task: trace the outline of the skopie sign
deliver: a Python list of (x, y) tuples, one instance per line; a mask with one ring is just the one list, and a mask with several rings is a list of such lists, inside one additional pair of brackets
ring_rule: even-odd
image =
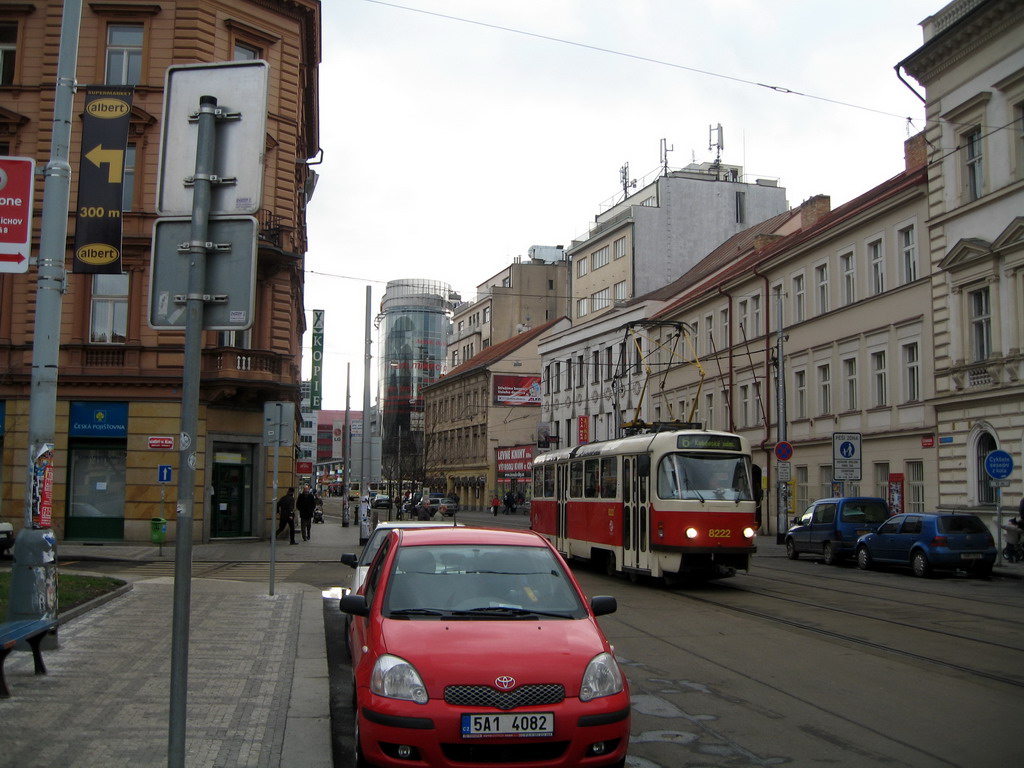
[(34, 159), (18, 157), (0, 157), (0, 272), (21, 273), (27, 272), (31, 247), (35, 164)]

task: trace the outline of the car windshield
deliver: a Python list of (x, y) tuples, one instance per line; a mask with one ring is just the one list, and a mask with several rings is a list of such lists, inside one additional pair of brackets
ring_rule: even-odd
[(658, 466), (658, 496), (663, 499), (733, 500), (742, 501), (752, 500), (749, 465), (746, 457), (738, 455), (677, 452), (664, 456)]
[(542, 547), (467, 545), (409, 546), (400, 548), (387, 591), (385, 609), (393, 617), (453, 616), (460, 618), (527, 618), (541, 616), (556, 616), (562, 618), (583, 618), (587, 612), (561, 564), (549, 549)]
[(938, 532), (944, 534), (954, 534), (958, 533), (967, 534), (987, 533), (987, 529), (982, 521), (977, 517), (973, 515), (956, 515), (954, 516), (943, 516), (938, 518)]
[(879, 524), (885, 522), (890, 514), (888, 509), (884, 503), (867, 501), (861, 502), (846, 501), (842, 506), (841, 521), (849, 523), (872, 524)]

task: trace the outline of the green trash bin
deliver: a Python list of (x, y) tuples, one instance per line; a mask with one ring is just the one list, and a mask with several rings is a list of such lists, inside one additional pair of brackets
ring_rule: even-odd
[(151, 537), (152, 543), (161, 545), (165, 542), (167, 529), (167, 523), (166, 519), (159, 517), (151, 518)]

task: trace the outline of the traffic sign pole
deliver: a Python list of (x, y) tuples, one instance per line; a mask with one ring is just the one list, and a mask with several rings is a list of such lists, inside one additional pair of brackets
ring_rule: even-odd
[(1012, 455), (1002, 450), (998, 450), (988, 453), (985, 458), (984, 467), (987, 475), (991, 478), (990, 483), (995, 489), (996, 497), (996, 564), (1001, 565), (1002, 555), (1002, 508), (1001, 501), (1002, 487), (1012, 472), (1014, 465)]

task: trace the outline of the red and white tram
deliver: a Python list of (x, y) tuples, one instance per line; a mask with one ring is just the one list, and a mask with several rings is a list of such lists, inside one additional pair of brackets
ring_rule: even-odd
[(736, 569), (747, 570), (754, 551), (761, 486), (760, 469), (752, 463), (749, 441), (735, 434), (697, 429), (675, 429), (642, 434), (552, 451), (534, 457), (531, 528), (549, 538), (556, 548), (567, 557), (603, 562), (608, 572), (660, 577), (672, 584), (681, 573), (728, 575)]

